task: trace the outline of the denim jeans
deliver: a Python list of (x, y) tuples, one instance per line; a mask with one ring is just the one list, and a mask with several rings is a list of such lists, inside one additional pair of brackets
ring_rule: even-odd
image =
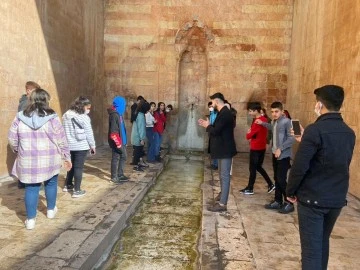
[(70, 171), (68, 171), (66, 178), (66, 184), (67, 186), (72, 185), (74, 178), (74, 190), (76, 191), (80, 191), (80, 188), (82, 180), (83, 171), (84, 165), (88, 151), (89, 150), (83, 150), (79, 151), (70, 151), (71, 157), (72, 167)]
[(126, 146), (122, 145), (121, 148), (112, 148), (111, 170), (111, 179), (115, 179), (119, 176), (125, 175), (124, 174), (124, 169), (127, 158)]
[(148, 147), (147, 160), (150, 161), (154, 161), (155, 159), (155, 146), (154, 136), (154, 132), (152, 127), (147, 127), (146, 130), (146, 134), (148, 142)]
[(230, 188), (230, 174), (232, 162), (232, 158), (227, 158), (225, 159), (218, 159), (219, 167), (220, 180), (221, 188), (221, 194), (220, 203), (225, 205), (227, 204)]
[(284, 158), (280, 160), (276, 159), (273, 153), (272, 160), (274, 174), (275, 188), (275, 201), (280, 202), (278, 203), (283, 203), (283, 201), (287, 201), (286, 197), (287, 177), (287, 173), (290, 167), (290, 157)]
[[(36, 215), (38, 203), (39, 194), (41, 183), (38, 183), (34, 184), (25, 184), (25, 199), (24, 197), (27, 216), (27, 219), (31, 219), (36, 217)], [(53, 177), (46, 181), (44, 181), (45, 192), (47, 204), (47, 209), (52, 210), (56, 207), (57, 189), (58, 175), (54, 175)]]
[(302, 255), (302, 270), (325, 270), (327, 269), (329, 254), (329, 238), (336, 221), (341, 212), (341, 208), (323, 208), (306, 206), (301, 203), (298, 203), (298, 213), (299, 227)]
[(211, 165), (215, 167), (218, 167), (218, 159), (211, 159)]
[(263, 177), (267, 183), (268, 187), (272, 185), (272, 182), (270, 178), (265, 170), (262, 166), (264, 159), (266, 150), (250, 150), (249, 171), (250, 172), (248, 186), (249, 189), (253, 189), (255, 183), (256, 177), (256, 172), (258, 171)]
[(159, 156), (160, 154), (160, 148), (162, 139), (162, 135), (160, 133), (156, 132), (154, 132), (154, 136), (155, 150), (154, 149), (155, 156)]

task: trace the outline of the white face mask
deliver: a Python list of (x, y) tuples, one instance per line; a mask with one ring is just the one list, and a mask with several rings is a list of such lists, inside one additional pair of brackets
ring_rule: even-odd
[(210, 112), (213, 112), (214, 110), (213, 106), (212, 108), (211, 106), (209, 109)]
[(314, 111), (317, 116), (320, 116), (321, 115), (321, 111), (322, 107), (323, 106), (321, 102), (317, 102), (315, 106), (315, 107)]
[(170, 112), (170, 109), (166, 108), (166, 110), (165, 110), (167, 113)]
[(84, 112), (85, 114), (89, 114), (90, 112), (89, 108), (88, 110), (87, 108)]

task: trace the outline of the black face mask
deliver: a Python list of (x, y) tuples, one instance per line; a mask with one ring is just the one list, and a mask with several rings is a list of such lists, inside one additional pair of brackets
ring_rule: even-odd
[(217, 104), (216, 103), (212, 103), (214, 104), (212, 105), (214, 109), (214, 111), (216, 111), (217, 113), (218, 109)]

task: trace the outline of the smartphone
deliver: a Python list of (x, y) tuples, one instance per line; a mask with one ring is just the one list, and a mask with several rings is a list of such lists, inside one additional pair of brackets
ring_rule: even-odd
[(295, 136), (301, 136), (301, 131), (300, 124), (299, 120), (295, 119), (293, 119), (292, 121), (291, 119), (292, 125), (292, 126), (294, 133)]

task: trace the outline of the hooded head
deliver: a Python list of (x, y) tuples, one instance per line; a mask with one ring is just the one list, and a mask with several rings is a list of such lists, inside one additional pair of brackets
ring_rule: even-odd
[(120, 96), (116, 96), (113, 100), (113, 105), (116, 111), (121, 115), (123, 115), (125, 112), (126, 105), (126, 101), (124, 97)]

